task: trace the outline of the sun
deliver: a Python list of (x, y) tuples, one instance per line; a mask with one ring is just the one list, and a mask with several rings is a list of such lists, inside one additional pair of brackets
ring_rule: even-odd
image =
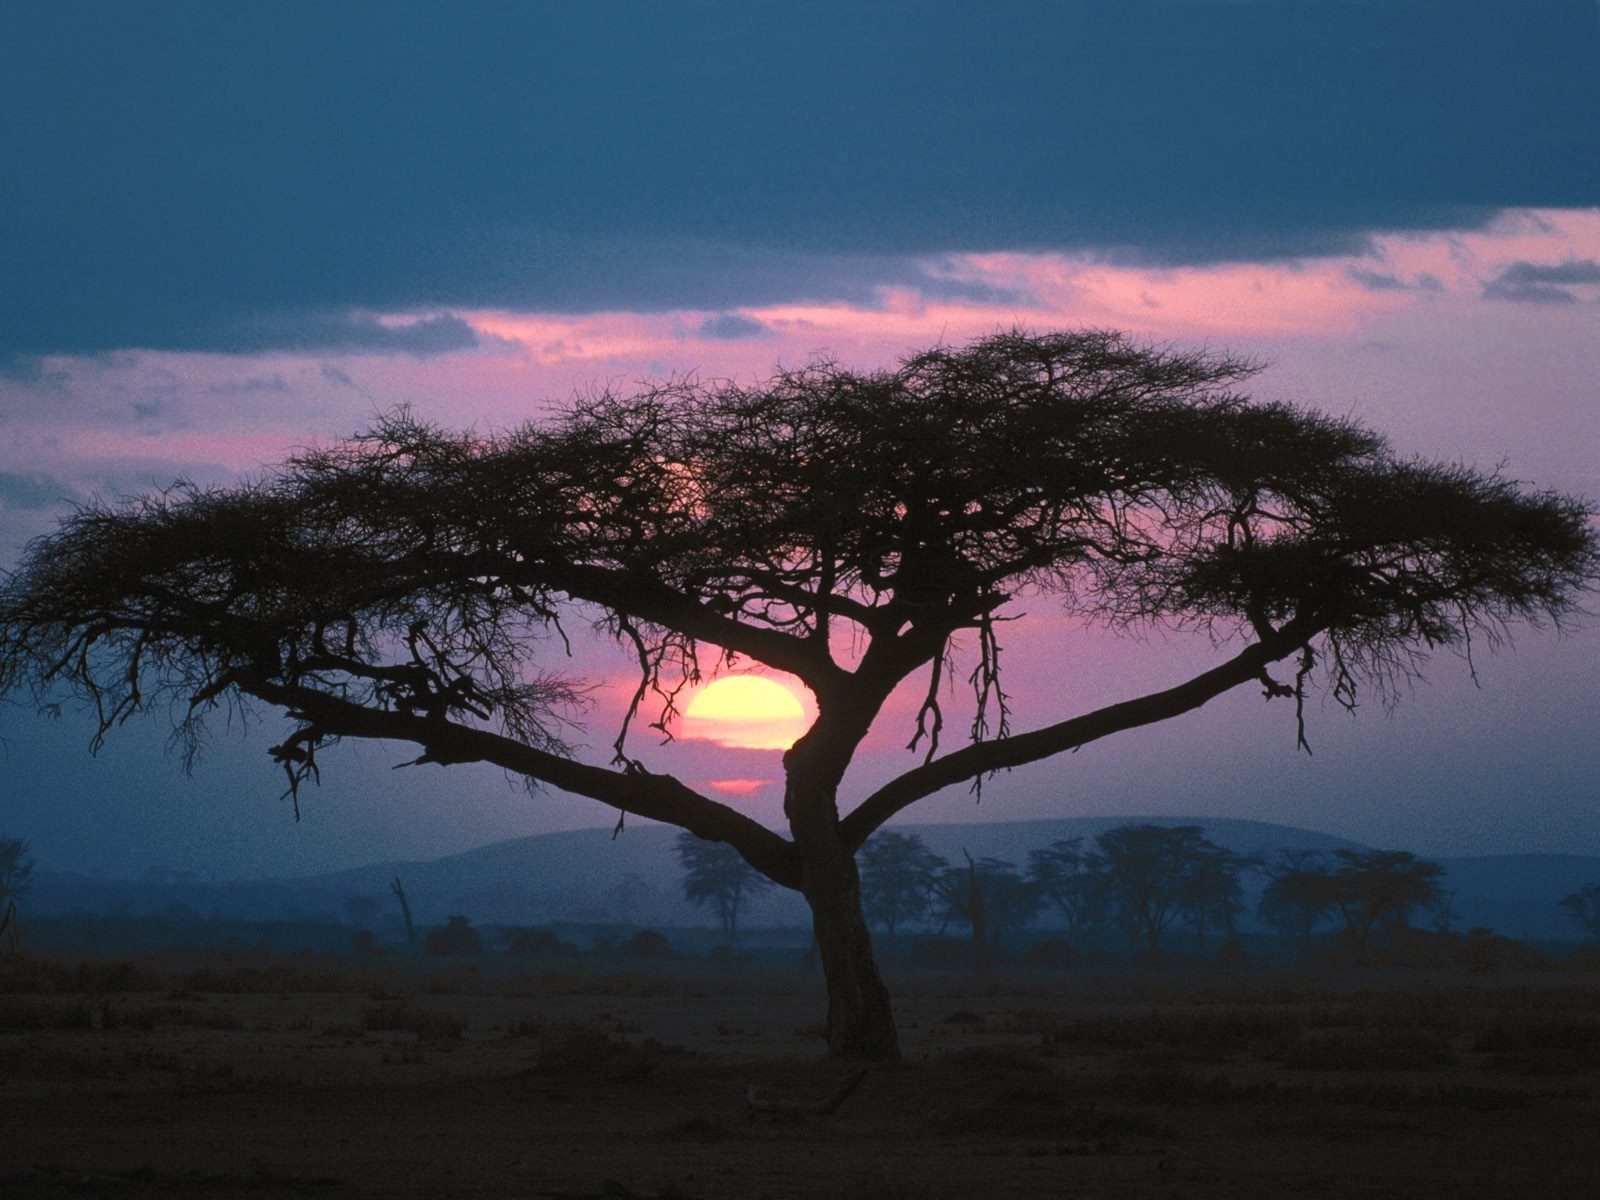
[(771, 750), (786, 750), (804, 733), (808, 722), (805, 706), (792, 690), (768, 678), (752, 675), (727, 675), (699, 689), (690, 700), (683, 712), (682, 736), (687, 739), (709, 741), (728, 748)]

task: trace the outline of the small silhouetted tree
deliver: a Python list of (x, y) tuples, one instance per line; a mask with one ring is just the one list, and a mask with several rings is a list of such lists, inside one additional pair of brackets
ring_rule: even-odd
[(1406, 928), (1411, 912), (1435, 903), (1440, 893), (1443, 868), (1437, 863), (1420, 859), (1408, 851), (1334, 850), (1333, 897), (1358, 963), (1366, 963), (1373, 933)]
[(1124, 825), (1108, 831), (1096, 839), (1106, 866), (1107, 884), (1131, 941), (1140, 942), (1151, 957), (1159, 953), (1161, 935), (1182, 913), (1185, 890), (1207, 856), (1221, 851), (1195, 826)]
[(1600, 885), (1588, 884), (1557, 902), (1566, 914), (1580, 928), (1586, 941), (1600, 941)]
[(482, 953), (482, 939), (473, 927), (469, 918), (463, 915), (448, 916), (446, 925), (429, 931), (425, 940), (425, 954), (432, 956), (474, 956)]
[(941, 873), (948, 865), (943, 858), (925, 847), (919, 835), (880, 831), (865, 843), (858, 855), (864, 913), (869, 921), (876, 920), (892, 940), (900, 923), (923, 918), (929, 910), (935, 885)]
[(18, 901), (31, 889), (34, 867), (34, 861), (25, 840), (17, 838), (0, 838), (0, 910), (4, 910), (8, 904)]
[(1258, 913), (1265, 922), (1294, 939), (1302, 962), (1309, 960), (1312, 936), (1317, 926), (1336, 910), (1335, 886), (1331, 868), (1325, 855), (1315, 850), (1283, 851), (1267, 869), (1268, 879), (1259, 902)]
[(619, 946), (616, 952), (621, 957), (629, 959), (656, 960), (671, 960), (679, 957), (673, 950), (667, 937), (662, 933), (653, 929), (638, 930)]
[(702, 840), (688, 832), (678, 835), (675, 845), (676, 853), (684, 870), (683, 889), (685, 898), (698, 907), (710, 907), (718, 918), (726, 942), (731, 948), (737, 941), (739, 915), (749, 900), (774, 886), (772, 881), (757, 871), (731, 846)]
[(391, 880), (390, 889), (400, 907), (405, 927), (408, 945), (414, 948), (418, 945), (418, 937), (407, 895), (401, 880), (397, 875)]
[(343, 906), (353, 925), (360, 929), (370, 929), (373, 919), (382, 908), (382, 901), (377, 897), (366, 895), (352, 895), (345, 899)]
[[(827, 360), (755, 385), (677, 379), (629, 396), (586, 394), (561, 415), (511, 431), (450, 433), (401, 413), (381, 417), (370, 434), (300, 454), (279, 471), (227, 490), (183, 486), (124, 505), (89, 504), (34, 544), (0, 589), (0, 693), (50, 704), (59, 685), (87, 700), (101, 737), (140, 711), (178, 712), (181, 736), (218, 707), (255, 701), (287, 712), (291, 730), (271, 751), (295, 796), (335, 742), (354, 737), (416, 744), (418, 764), (484, 763), (731, 846), (761, 875), (805, 897), (828, 984), (828, 1044), (837, 1055), (895, 1058), (898, 1036), (861, 905), (856, 852), (884, 824), (931, 794), (1187, 713), (1242, 685), (1288, 699), (1303, 743), (1305, 699), (1318, 684), (1349, 706), (1359, 686), (1407, 679), (1423, 654), (1528, 618), (1562, 619), (1600, 572), (1589, 505), (1467, 468), (1400, 457), (1358, 424), (1242, 395), (1254, 365), (1218, 355), (1139, 346), (1110, 331), (1010, 333), (916, 354), (893, 369), (861, 373)], [(644, 764), (623, 736), (647, 699), (666, 726), (674, 697), (707, 658), (745, 660), (797, 676), (815, 697), (817, 718), (783, 758), (785, 833)], [(1021, 598), (1080, 623), (1193, 630), (1217, 650), (1211, 666), (1175, 683), (1127, 683), (1128, 698), (1023, 729), (1001, 683), (1001, 644)], [(553, 668), (565, 628), (582, 624), (613, 637), (641, 674), (609, 761), (590, 762), (566, 735), (588, 692)], [(846, 770), (896, 690), (915, 677), (927, 681), (911, 741), (922, 760), (881, 786), (853, 791)], [(964, 746), (947, 745), (944, 682), (962, 673), (974, 681)]]
[(659, 912), (662, 900), (659, 891), (638, 872), (631, 871), (606, 891), (606, 897), (611, 903), (613, 912), (623, 921), (632, 922)]
[(974, 969), (981, 971), (987, 964), (993, 947), (1000, 945), (1005, 934), (1026, 924), (1038, 909), (1038, 896), (1012, 862), (988, 856), (976, 859), (963, 849), (966, 865), (946, 867), (937, 880), (935, 891), (941, 928), (953, 923), (967, 926), (972, 937)]
[(1195, 953), (1203, 956), (1207, 931), (1221, 930), (1228, 939), (1233, 937), (1237, 916), (1244, 908), (1242, 877), (1245, 871), (1255, 865), (1252, 860), (1217, 846), (1209, 844), (1198, 851), (1179, 892), (1178, 903), (1182, 917), (1195, 934)]
[(576, 960), (579, 956), (579, 948), (573, 943), (561, 938), (553, 931), (546, 929), (518, 929), (512, 933), (505, 952), (508, 956), (549, 960)]
[(17, 914), (18, 901), (31, 889), (34, 861), (24, 839), (0, 838), (0, 935), (11, 950), (20, 948), (19, 920)]
[(1083, 837), (1056, 840), (1046, 848), (1029, 852), (1027, 877), (1041, 903), (1053, 906), (1061, 916), (1069, 943), (1076, 948), (1099, 929), (1105, 920), (1110, 901), (1104, 859), (1092, 852), (1083, 850)]

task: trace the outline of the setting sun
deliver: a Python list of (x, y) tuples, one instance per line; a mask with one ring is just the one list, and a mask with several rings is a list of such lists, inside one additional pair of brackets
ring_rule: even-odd
[(709, 741), (728, 748), (770, 750), (785, 750), (805, 731), (807, 720), (806, 709), (792, 690), (768, 678), (752, 675), (729, 675), (716, 680), (697, 691), (684, 710), (682, 734), (686, 739)]

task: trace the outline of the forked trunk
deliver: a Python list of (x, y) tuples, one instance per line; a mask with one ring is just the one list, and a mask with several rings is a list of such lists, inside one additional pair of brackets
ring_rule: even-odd
[(809, 878), (806, 897), (812, 911), (816, 941), (822, 962), (828, 997), (827, 1038), (830, 1053), (835, 1057), (879, 1061), (899, 1058), (897, 1033), (888, 992), (874, 962), (869, 930), (862, 915), (859, 888), (853, 861), (847, 859), (849, 880), (844, 887)]
[(827, 1042), (833, 1057), (877, 1061), (898, 1059), (898, 1041), (889, 994), (874, 961), (870, 932), (862, 912), (859, 872), (854, 857), (844, 849), (839, 834), (836, 803), (831, 787), (806, 788), (792, 777), (785, 805), (802, 863), (802, 891), (812, 912), (815, 943), (822, 962), (828, 997)]

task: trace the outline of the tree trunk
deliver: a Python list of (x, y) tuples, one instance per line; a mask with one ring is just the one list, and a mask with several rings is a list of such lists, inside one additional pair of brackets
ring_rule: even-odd
[(870, 932), (863, 915), (859, 874), (854, 857), (843, 848), (833, 786), (809, 782), (803, 769), (797, 769), (792, 750), (785, 808), (802, 864), (801, 890), (811, 908), (815, 940), (822, 963), (828, 996), (827, 1037), (830, 1054), (839, 1058), (880, 1061), (899, 1059), (898, 1040), (889, 995), (874, 961)]
[(898, 1041), (889, 995), (873, 959), (870, 933), (861, 912), (854, 862), (840, 855), (848, 866), (848, 880), (841, 888), (837, 875), (831, 871), (816, 873), (825, 878), (815, 878), (808, 863), (806, 898), (812, 910), (816, 942), (820, 953), (828, 995), (827, 1037), (830, 1054), (843, 1059), (892, 1060), (899, 1058)]
[(979, 975), (984, 974), (988, 953), (987, 924), (982, 892), (974, 861), (969, 853), (963, 848), (963, 853), (968, 863), (968, 915), (973, 945), (973, 973)]

